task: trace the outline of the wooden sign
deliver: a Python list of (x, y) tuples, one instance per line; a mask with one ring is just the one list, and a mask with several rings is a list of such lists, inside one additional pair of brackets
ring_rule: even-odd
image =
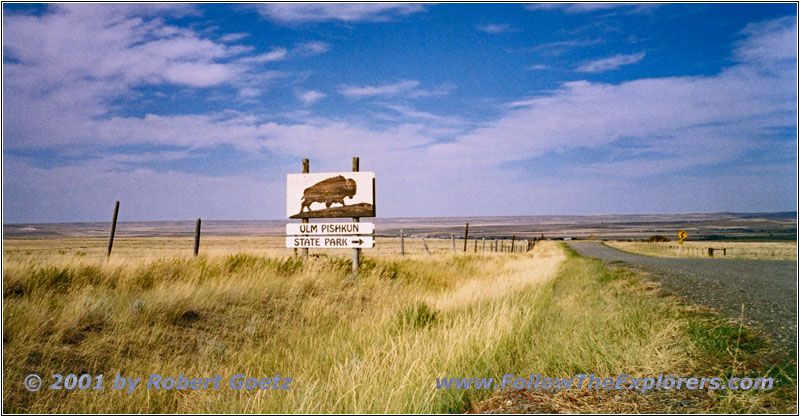
[(375, 217), (374, 188), (375, 176), (373, 172), (343, 172), (339, 173), (287, 174), (287, 217), (294, 219), (312, 218)]
[(292, 223), (286, 224), (286, 235), (359, 235), (361, 234), (370, 235), (374, 233), (374, 223), (359, 223), (353, 222), (351, 223)]
[(374, 240), (372, 236), (286, 236), (286, 248), (293, 248), (374, 248)]

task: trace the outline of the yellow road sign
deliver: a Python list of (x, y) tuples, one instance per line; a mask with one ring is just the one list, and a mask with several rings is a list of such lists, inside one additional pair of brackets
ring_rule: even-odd
[(686, 232), (683, 230), (682, 230), (677, 234), (680, 240), (683, 241), (687, 236)]

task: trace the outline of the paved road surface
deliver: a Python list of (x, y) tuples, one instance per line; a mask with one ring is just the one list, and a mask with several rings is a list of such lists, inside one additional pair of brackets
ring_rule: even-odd
[(583, 256), (601, 259), (607, 261), (621, 261), (631, 266), (651, 272), (662, 286), (675, 292), (689, 301), (718, 309), (734, 319), (740, 319), (743, 303), (745, 322), (750, 325), (760, 327), (787, 349), (796, 352), (797, 348), (797, 264), (793, 261), (772, 261), (733, 259), (657, 258), (629, 254), (598, 243), (584, 242), (569, 242), (570, 246)]

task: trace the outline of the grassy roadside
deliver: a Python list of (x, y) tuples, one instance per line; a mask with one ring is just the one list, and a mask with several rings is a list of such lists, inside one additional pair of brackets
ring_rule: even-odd
[[(15, 260), (4, 265), (4, 411), (60, 413), (335, 413), (440, 412), (466, 408), (469, 398), (433, 390), (434, 378), (441, 374), (483, 373), (512, 367), (513, 356), (506, 355), (507, 338), (516, 332), (515, 324), (526, 315), (516, 293), (534, 294), (530, 290), (553, 278), (564, 255), (556, 244), (548, 244), (527, 255), (456, 255), (365, 258), (359, 279), (351, 278), (349, 260), (320, 254), (306, 263), (290, 257), (276, 258), (243, 253), (214, 257), (187, 258), (167, 257), (153, 261), (117, 259), (109, 263)], [(223, 377), (222, 390), (176, 391), (137, 390), (129, 394), (109, 389), (114, 374), (145, 378), (152, 373), (173, 377)], [(53, 373), (106, 375), (106, 390), (26, 392), (21, 382), (29, 372), (45, 376)], [(291, 390), (235, 391), (228, 388), (227, 379), (238, 373), (260, 378), (278, 375), (294, 378)]]
[[(685, 241), (680, 254), (680, 258), (702, 258), (709, 259), (708, 248), (716, 248), (714, 259), (743, 259), (766, 260), (797, 260), (797, 242), (742, 242), (720, 241)], [(604, 245), (633, 254), (654, 257), (664, 257), (673, 258), (677, 257), (678, 242), (637, 242), (615, 241), (602, 241)], [(722, 254), (721, 248), (726, 248), (726, 253)]]
[[(608, 266), (602, 261), (582, 257), (566, 246), (568, 256), (555, 279), (548, 284), (539, 309), (548, 313), (546, 333), (559, 341), (548, 345), (557, 351), (539, 351), (532, 370), (553, 377), (569, 377), (575, 374), (592, 373), (605, 377), (626, 374), (636, 377), (652, 377), (660, 374), (678, 377), (721, 377), (724, 381), (738, 377), (771, 377), (775, 379), (774, 389), (765, 391), (653, 391), (643, 394), (631, 391), (563, 390), (556, 393), (542, 390), (502, 391), (472, 408), (472, 412), (535, 413), (796, 413), (796, 362), (792, 353), (775, 351), (764, 337), (707, 309), (685, 306), (677, 299), (665, 293), (640, 273), (624, 268)], [(542, 363), (541, 355), (551, 359)], [(570, 340), (567, 346), (562, 340)]]
[[(626, 270), (609, 270), (600, 262), (582, 258), (554, 242), (544, 242), (526, 255), (497, 254), (418, 256), (379, 256), (365, 259), (362, 277), (352, 280), (347, 259), (321, 255), (305, 263), (289, 257), (270, 257), (247, 253), (191, 258), (166, 257), (155, 260), (102, 263), (18, 259), (4, 264), (4, 390), (4, 412), (89, 413), (456, 413), (484, 406), (494, 391), (435, 390), (435, 377), (502, 377), (503, 373), (567, 376), (585, 372), (606, 376), (624, 373), (639, 377), (668, 372), (683, 376), (706, 372), (706, 376), (772, 373), (785, 380), (769, 393), (681, 398), (639, 395), (620, 401), (578, 391), (543, 396), (542, 409), (586, 412), (650, 410), (654, 412), (730, 411), (771, 412), (796, 410), (787, 393), (796, 387), (796, 377), (782, 359), (770, 359), (768, 345), (739, 327), (710, 314), (684, 308)], [(128, 377), (167, 376), (208, 377), (222, 375), (222, 390), (175, 391), (137, 390), (130, 394), (109, 389), (116, 372)], [(21, 382), (28, 373), (105, 374), (106, 390), (26, 392)], [(227, 380), (236, 373), (259, 378), (276, 374), (294, 378), (291, 390), (229, 390)]]

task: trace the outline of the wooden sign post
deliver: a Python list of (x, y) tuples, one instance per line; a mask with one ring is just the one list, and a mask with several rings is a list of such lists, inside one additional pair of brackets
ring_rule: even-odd
[[(362, 249), (358, 248), (353, 249), (353, 253), (352, 270), (354, 274), (357, 274), (358, 267), (360, 260), (361, 250)], [(353, 157), (352, 162), (352, 172), (359, 172), (359, 157)], [(353, 222), (360, 222), (360, 217), (353, 217)]]
[[(303, 159), (303, 172), (304, 174), (308, 174), (310, 172), (309, 159), (305, 158), (307, 159)], [(309, 253), (309, 249), (304, 247), (301, 251), (304, 261), (308, 260)], [(306, 218), (304, 218), (300, 221), (303, 223), (308, 223), (310, 219)]]

